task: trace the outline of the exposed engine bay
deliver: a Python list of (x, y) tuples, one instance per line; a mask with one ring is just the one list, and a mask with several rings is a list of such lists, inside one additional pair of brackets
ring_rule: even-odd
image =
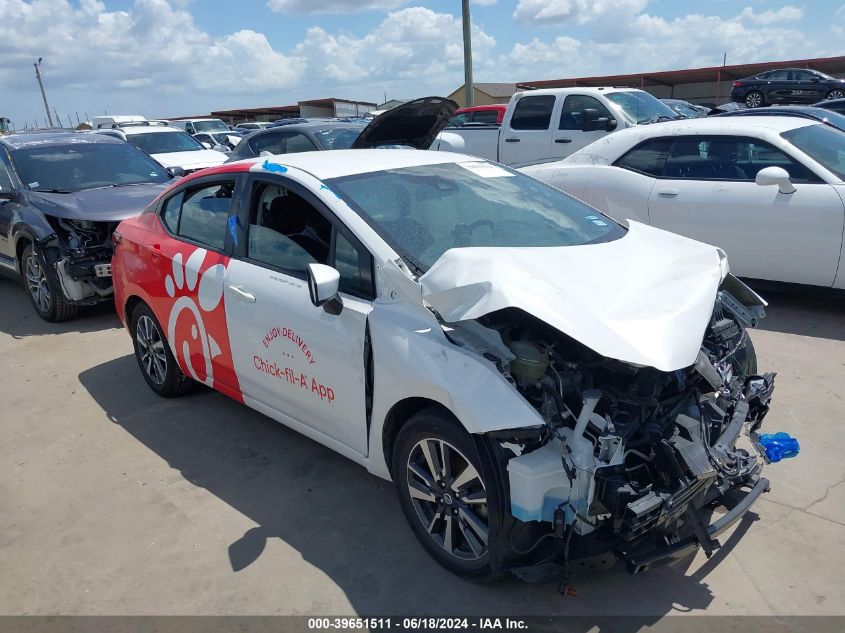
[(82, 304), (91, 304), (110, 299), (113, 292), (111, 273), (111, 259), (113, 251), (111, 237), (117, 223), (67, 219), (46, 216), (55, 233), (39, 242), (38, 247), (43, 254), (48, 265), (54, 267), (65, 297), (72, 302)]
[[(702, 547), (708, 555), (718, 544), (713, 537), (731, 523), (709, 529), (701, 509), (733, 489), (753, 489), (745, 510), (769, 485), (760, 475), (766, 456), (756, 434), (769, 408), (775, 374), (758, 375), (754, 350), (745, 330), (764, 316), (762, 300), (730, 274), (721, 285), (696, 363), (669, 373), (604, 357), (524, 311), (510, 307), (473, 320), (443, 326), (451, 341), (485, 356), (546, 421), (543, 426), (489, 434), (503, 459), (513, 524), (510, 537), (513, 552), (546, 564), (554, 556), (568, 564), (573, 536), (592, 541), (592, 551), (611, 550), (626, 560), (634, 573)], [(743, 432), (747, 437), (746, 447), (736, 445)]]

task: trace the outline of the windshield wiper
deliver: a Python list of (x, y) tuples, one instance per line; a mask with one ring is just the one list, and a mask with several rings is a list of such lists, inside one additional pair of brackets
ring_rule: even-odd
[(32, 189), (32, 191), (37, 192), (46, 193), (67, 194), (74, 193), (74, 190), (52, 189), (43, 189), (40, 188), (36, 189)]

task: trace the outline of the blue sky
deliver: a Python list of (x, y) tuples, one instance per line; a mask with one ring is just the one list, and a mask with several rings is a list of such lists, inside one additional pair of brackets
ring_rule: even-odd
[[(49, 102), (63, 115), (79, 113), (136, 113), (154, 117), (204, 113), (214, 109), (289, 104), (301, 99), (332, 96), (373, 101), (449, 93), (463, 83), (459, 0), (160, 0), (0, 0), (0, 112), (20, 126), (44, 115), (31, 61), (42, 55)], [(690, 2), (663, 0), (474, 0), (472, 8), (476, 81), (524, 81), (560, 77), (661, 70), (719, 64), (726, 52), (729, 64), (843, 54), (845, 38), (845, 0), (714, 0)]]

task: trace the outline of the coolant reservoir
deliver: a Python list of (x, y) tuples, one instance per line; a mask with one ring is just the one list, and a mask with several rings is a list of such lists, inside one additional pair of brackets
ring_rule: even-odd
[(545, 445), (535, 451), (510, 459), (507, 466), (510, 482), (511, 512), (514, 517), (523, 521), (545, 521), (552, 522), (555, 509), (562, 503), (567, 501), (570, 493), (569, 482), (563, 468), (561, 456), (561, 440), (554, 438)]
[(510, 343), (509, 348), (516, 358), (510, 362), (510, 372), (521, 386), (531, 385), (537, 382), (547, 371), (549, 364), (548, 350), (540, 349), (536, 344), (526, 341), (517, 340)]

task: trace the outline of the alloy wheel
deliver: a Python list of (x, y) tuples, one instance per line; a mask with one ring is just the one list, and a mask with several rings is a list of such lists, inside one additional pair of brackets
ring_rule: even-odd
[(147, 315), (139, 317), (136, 327), (136, 339), (138, 347), (138, 352), (142, 367), (152, 381), (157, 384), (163, 384), (166, 378), (167, 368), (167, 358), (162, 337), (157, 326)]
[(406, 482), (413, 506), (420, 521), (433, 540), (451, 555), (467, 561), (477, 560), (486, 555), (488, 548), (488, 510), (485, 486), (476, 469), (460, 451), (444, 440), (437, 438), (427, 438), (417, 442), (410, 452), (407, 465)]
[(837, 90), (832, 90), (828, 95), (829, 100), (830, 99), (841, 99), (845, 97), (845, 93), (841, 90), (835, 89)]
[(25, 275), (27, 286), (33, 301), (41, 313), (45, 314), (49, 312), (52, 302), (52, 298), (46, 275), (42, 267), (33, 253), (26, 261), (25, 271)]
[(746, 96), (745, 102), (747, 107), (752, 108), (759, 107), (762, 103), (762, 94), (754, 92)]

